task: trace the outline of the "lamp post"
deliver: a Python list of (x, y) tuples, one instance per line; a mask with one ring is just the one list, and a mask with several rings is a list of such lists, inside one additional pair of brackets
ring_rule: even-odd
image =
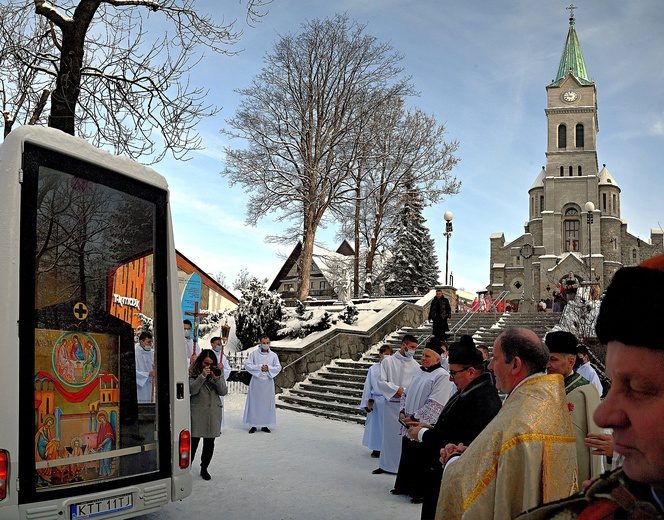
[(445, 280), (445, 284), (448, 285), (448, 279), (449, 257), (449, 239), (452, 234), (453, 230), (452, 221), (453, 217), (453, 213), (450, 211), (446, 211), (444, 214), (444, 219), (446, 222), (445, 232), (443, 234), (446, 238), (446, 259)]
[(593, 214), (595, 207), (593, 202), (587, 201), (584, 208), (587, 213), (588, 237), (589, 244), (588, 265), (589, 272), (588, 277), (588, 281), (591, 282), (592, 280), (592, 263), (591, 265), (592, 257), (592, 248), (591, 229), (593, 222)]

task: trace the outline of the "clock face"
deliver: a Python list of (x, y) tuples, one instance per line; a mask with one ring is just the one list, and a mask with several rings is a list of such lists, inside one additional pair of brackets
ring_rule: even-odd
[(577, 100), (578, 98), (578, 94), (575, 90), (570, 90), (565, 92), (562, 95), (562, 100), (565, 102), (573, 102)]

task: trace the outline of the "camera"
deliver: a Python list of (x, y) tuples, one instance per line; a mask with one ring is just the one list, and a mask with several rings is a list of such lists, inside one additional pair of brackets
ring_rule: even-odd
[(220, 368), (215, 366), (211, 367), (210, 368), (211, 372), (213, 373), (215, 377), (220, 377), (222, 372)]

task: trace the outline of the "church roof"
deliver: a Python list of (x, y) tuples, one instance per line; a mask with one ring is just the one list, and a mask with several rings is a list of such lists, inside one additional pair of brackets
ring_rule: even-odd
[(572, 13), (569, 19), (569, 28), (567, 37), (560, 62), (556, 78), (549, 86), (560, 86), (568, 75), (572, 74), (577, 81), (582, 85), (592, 85), (593, 83), (588, 77), (578, 38), (575, 29), (575, 19), (572, 9)]
[(540, 188), (544, 186), (544, 180), (546, 176), (546, 171), (544, 166), (543, 166), (533, 184), (530, 188), (529, 191), (535, 188)]
[(598, 185), (607, 185), (614, 186), (619, 188), (619, 186), (606, 167), (604, 163), (603, 167), (598, 174)]

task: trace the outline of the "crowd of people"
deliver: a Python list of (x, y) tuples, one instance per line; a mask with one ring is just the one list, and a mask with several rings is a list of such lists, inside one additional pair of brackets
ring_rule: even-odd
[[(224, 423), (224, 397), (227, 393), (227, 381), (231, 377), (232, 369), (223, 351), (222, 338), (217, 336), (211, 338), (209, 348), (198, 348), (192, 322), (188, 319), (183, 319), (184, 352), (185, 362), (188, 367), (191, 422), (191, 463), (193, 464), (200, 440), (204, 439), (200, 462), (200, 475), (205, 480), (212, 480), (208, 470), (214, 451), (215, 439), (220, 436)], [(276, 426), (275, 386), (274, 379), (282, 370), (278, 357), (270, 348), (270, 338), (263, 335), (257, 348), (249, 354), (243, 369), (250, 374), (250, 378), (243, 420), (249, 427), (248, 433), (253, 434), (259, 429), (266, 433), (271, 433), (270, 427)], [(153, 338), (151, 333), (145, 331), (140, 333), (138, 343), (135, 347), (135, 358), (137, 402), (141, 404), (150, 404), (155, 402), (155, 372)]]
[[(441, 294), (436, 293), (430, 317), (434, 322), (434, 334), (424, 347), (420, 364), (414, 358), (418, 339), (406, 334), (397, 353), (381, 347), (381, 361), (369, 369), (361, 407), (368, 413), (363, 443), (380, 462), (373, 474), (390, 473), (396, 476), (391, 494), (409, 496), (412, 503), (421, 504), (421, 519), (519, 519), (578, 518), (588, 519), (631, 518), (664, 519), (664, 346), (657, 329), (656, 309), (624, 305), (629, 301), (645, 301), (647, 293), (664, 289), (664, 254), (635, 267), (620, 268), (603, 296), (596, 324), (597, 338), (607, 347), (606, 370), (612, 386), (606, 391), (590, 362), (588, 349), (569, 331), (553, 330), (541, 338), (526, 328), (507, 329), (496, 338), (490, 355), (488, 347), (476, 345), (468, 335), (451, 344), (445, 369), (440, 358), (447, 349), (446, 335), (449, 312)], [(579, 282), (571, 271), (564, 281), (565, 298), (572, 298)]]

